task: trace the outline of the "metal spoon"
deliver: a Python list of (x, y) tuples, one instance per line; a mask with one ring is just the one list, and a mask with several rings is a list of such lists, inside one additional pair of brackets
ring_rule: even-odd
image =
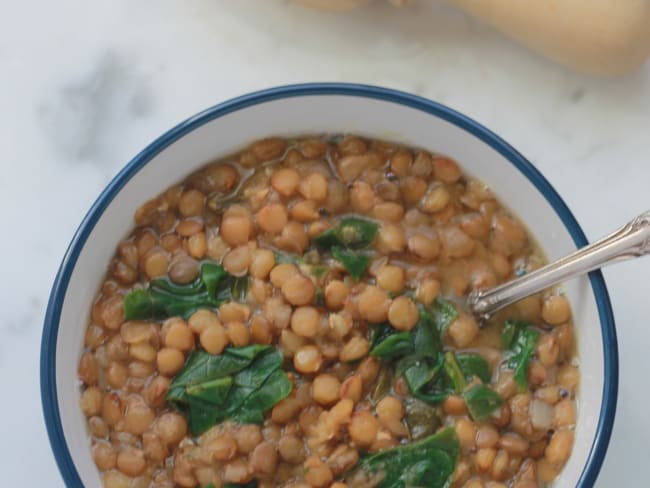
[(565, 280), (583, 274), (611, 263), (645, 255), (650, 253), (650, 211), (646, 211), (613, 233), (558, 260), (521, 277), (488, 290), (480, 291), (474, 291), (468, 296), (467, 307), (474, 315), (486, 320), (496, 311), (524, 298)]

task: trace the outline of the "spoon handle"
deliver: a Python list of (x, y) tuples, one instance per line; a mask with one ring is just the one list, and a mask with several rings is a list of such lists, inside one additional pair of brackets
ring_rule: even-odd
[(475, 315), (486, 318), (496, 311), (519, 300), (572, 277), (580, 275), (614, 262), (641, 256), (650, 253), (650, 211), (646, 211), (611, 234), (560, 259), (521, 277), (488, 290), (472, 292), (468, 298), (468, 307)]

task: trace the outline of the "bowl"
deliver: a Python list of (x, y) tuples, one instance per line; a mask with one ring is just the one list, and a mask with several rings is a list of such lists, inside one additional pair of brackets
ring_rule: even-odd
[[(350, 132), (392, 140), (441, 152), (456, 158), (467, 172), (489, 185), (505, 205), (513, 209), (531, 227), (531, 231), (551, 261), (587, 243), (584, 233), (563, 200), (534, 166), (498, 136), (469, 118), (444, 106), (416, 96), (384, 88), (351, 84), (326, 84), (320, 83), (281, 87), (249, 94), (215, 106), (183, 122), (157, 139), (133, 159), (109, 184), (90, 209), (73, 238), (54, 282), (46, 313), (41, 349), (41, 391), (44, 414), (51, 446), (63, 478), (68, 486), (101, 486), (99, 474), (92, 460), (83, 416), (78, 404), (79, 395), (76, 371), (91, 304), (116, 245), (132, 226), (132, 213), (141, 204), (203, 164), (234, 151), (254, 140), (272, 135), (294, 135), (303, 133)], [(595, 272), (563, 285), (573, 307), (582, 380), (578, 397), (578, 414), (574, 451), (554, 486), (561, 487), (591, 487), (596, 479), (606, 453), (614, 420), (617, 396), (618, 364), (615, 328), (610, 302), (602, 275)]]

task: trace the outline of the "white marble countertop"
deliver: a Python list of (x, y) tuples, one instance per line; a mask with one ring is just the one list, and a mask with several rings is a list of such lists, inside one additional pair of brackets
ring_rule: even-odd
[[(535, 163), (563, 196), (590, 238), (597, 238), (650, 206), (650, 66), (623, 79), (598, 80), (570, 72), (534, 55), (471, 20), (423, 0), (411, 9), (396, 10), (384, 4), (348, 15), (322, 15), (280, 0), (195, 0), (187, 3), (170, 0), (114, 0), (110, 2), (59, 0), (55, 2), (11, 2), (0, 15), (0, 168), (0, 213), (5, 237), (0, 240), (1, 268), (5, 277), (0, 282), (0, 381), (5, 395), (0, 414), (2, 486), (63, 486), (48, 444), (41, 412), (38, 367), (42, 321), (51, 283), (73, 232), (100, 190), (135, 153), (175, 123), (210, 105), (245, 92), (274, 85), (308, 81), (352, 81), (384, 85), (420, 94), (458, 109), (496, 131)], [(650, 344), (649, 258), (609, 268), (605, 273), (619, 328), (620, 358), (620, 396), (615, 430), (598, 486), (639, 486), (650, 474), (646, 452), (650, 429), (647, 350)]]

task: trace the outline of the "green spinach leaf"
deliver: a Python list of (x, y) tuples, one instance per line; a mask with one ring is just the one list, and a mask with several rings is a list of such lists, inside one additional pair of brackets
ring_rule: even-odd
[(170, 384), (166, 398), (170, 405), (185, 414), (188, 418), (191, 431), (197, 435), (219, 422), (229, 419), (242, 423), (261, 423), (266, 412), (291, 393), (291, 383), (282, 369), (283, 358), (280, 352), (270, 346), (253, 345), (239, 348), (229, 347), (220, 355), (211, 355), (203, 351), (196, 351), (191, 354), (183, 368)]
[(413, 396), (420, 398), (426, 387), (429, 383), (437, 377), (440, 371), (443, 366), (442, 361), (424, 357), (414, 356), (406, 356), (396, 363), (396, 372), (398, 376), (403, 376), (407, 383), (410, 391)]
[(380, 480), (376, 488), (401, 488), (412, 487), (447, 488), (451, 485), (454, 471), (460, 455), (460, 444), (453, 428), (447, 428), (435, 434), (412, 443), (385, 450), (361, 459), (352, 472), (345, 477), (348, 480), (362, 480), (372, 476), (374, 480), (379, 475)]
[(462, 393), (467, 384), (464, 374), (456, 358), (456, 355), (451, 351), (447, 351), (444, 355), (444, 370), (451, 382), (455, 393), (459, 394)]
[(411, 357), (402, 359), (398, 366), (398, 370), (403, 372), (403, 376), (409, 386), (409, 390), (414, 397), (427, 403), (435, 405), (440, 403), (450, 395), (455, 393), (454, 386), (445, 369), (445, 360), (444, 355), (440, 354), (436, 359)]
[(528, 385), (527, 378), (528, 367), (530, 359), (534, 352), (540, 333), (529, 324), (525, 322), (517, 321), (506, 321), (503, 328), (502, 337), (502, 344), (509, 350), (508, 355), (508, 365), (514, 372), (514, 379), (519, 391), (525, 391)]
[(531, 357), (534, 352), (540, 333), (532, 328), (521, 330), (512, 349), (513, 353), (509, 363), (510, 367), (514, 369), (514, 377), (515, 381), (518, 386), (519, 391), (525, 391), (528, 385), (527, 378), (528, 367)]
[(224, 402), (233, 384), (232, 377), (228, 376), (223, 378), (219, 378), (192, 385), (186, 387), (186, 394), (193, 399), (204, 401), (213, 404), (220, 404)]
[(489, 365), (485, 359), (479, 355), (463, 353), (456, 354), (455, 356), (467, 381), (471, 381), (473, 377), (478, 377), (483, 383), (489, 383), (491, 376)]
[(315, 237), (314, 241), (319, 248), (330, 248), (337, 246), (349, 249), (362, 249), (371, 245), (376, 237), (379, 226), (374, 222), (368, 220), (355, 217), (347, 217), (340, 220), (338, 224)]
[(358, 279), (365, 273), (371, 262), (371, 258), (366, 254), (360, 253), (362, 252), (348, 250), (338, 246), (333, 246), (331, 249), (332, 256), (341, 263), (353, 278)]
[(155, 293), (149, 290), (137, 289), (128, 293), (124, 298), (124, 309), (125, 319), (129, 320), (149, 318), (162, 318), (167, 316), (165, 295)]
[(244, 484), (232, 483), (226, 483), (222, 485), (222, 488), (257, 488), (258, 484), (257, 480), (253, 480), (249, 482)]
[(221, 265), (217, 265), (216, 263), (205, 262), (201, 267), (200, 274), (200, 279), (204, 286), (209, 296), (215, 296), (220, 283), (230, 278), (230, 276)]
[(452, 305), (440, 299), (432, 312), (420, 304), (418, 322), (411, 332), (398, 332), (387, 323), (374, 327), (370, 354), (385, 360), (395, 360), (395, 377), (404, 377), (411, 393), (414, 397), (430, 404), (440, 403), (448, 396), (456, 392), (460, 393), (466, 384), (465, 377), (452, 352), (442, 355), (439, 327), (445, 328), (454, 319), (456, 311)]
[(414, 346), (413, 337), (410, 332), (399, 332), (393, 328), (388, 323), (384, 323), (374, 327), (371, 339), (371, 346), (370, 355), (383, 359), (403, 356), (414, 352)]
[(158, 279), (151, 281), (147, 290), (135, 290), (127, 294), (124, 298), (124, 312), (126, 320), (143, 319), (159, 319), (177, 316), (187, 318), (200, 308), (214, 308), (227, 301), (243, 301), (248, 290), (248, 279), (233, 277), (226, 272), (223, 267), (215, 263), (205, 262), (201, 267), (200, 274), (193, 283), (186, 285), (178, 285), (167, 279)]
[(410, 355), (416, 355), (422, 357), (436, 358), (441, 349), (441, 343), (434, 315), (423, 306), (419, 306), (419, 317), (416, 326), (409, 332), (399, 332), (386, 322), (374, 327), (371, 342), (371, 350), (370, 354), (380, 358), (399, 357)]
[(419, 304), (419, 319), (415, 327), (409, 332), (399, 332), (386, 323), (380, 324), (373, 329), (370, 354), (387, 362), (393, 361), (395, 376), (404, 378), (413, 397), (429, 404), (438, 404), (452, 394), (462, 394), (468, 383), (475, 376), (486, 382), (490, 379), (489, 367), (486, 361), (478, 355), (466, 354), (455, 355), (451, 350), (443, 354), (440, 336), (458, 314), (454, 304), (438, 298), (430, 310)]
[(432, 309), (432, 315), (439, 333), (443, 334), (447, 328), (458, 316), (458, 312), (455, 306), (450, 302), (440, 298), (435, 299)]
[(476, 385), (465, 392), (464, 392), (462, 396), (467, 406), (467, 408), (472, 418), (476, 421), (480, 421), (484, 420), (503, 405), (503, 398), (497, 393), (491, 389), (483, 385)]
[(264, 413), (269, 410), (282, 399), (287, 397), (291, 392), (292, 388), (291, 383), (287, 376), (283, 371), (278, 369), (271, 373), (265, 382), (258, 389), (254, 389), (246, 387), (241, 387), (239, 391), (247, 393), (245, 397), (240, 403), (241, 396), (229, 406), (223, 420), (230, 418), (235, 421), (241, 423), (262, 423), (264, 419)]
[(526, 322), (518, 320), (507, 320), (504, 324), (502, 331), (501, 337), (502, 341), (502, 347), (506, 350), (510, 349), (512, 346), (516, 336), (521, 329), (527, 328), (530, 324)]
[(418, 308), (419, 312), (419, 317), (418, 322), (412, 331), (415, 349), (415, 353), (421, 356), (432, 358), (436, 358), (442, 349), (441, 336), (435, 314), (426, 309), (425, 307), (420, 305)]
[(437, 414), (435, 407), (425, 402), (413, 397), (409, 397), (404, 400), (405, 410), (405, 414), (404, 418), (408, 428), (411, 441), (416, 441), (433, 434), (440, 427), (441, 421)]
[(179, 296), (191, 296), (203, 293), (214, 296), (217, 288), (219, 284), (230, 276), (223, 267), (215, 263), (210, 262), (206, 262), (202, 264), (199, 275), (193, 283), (182, 285), (177, 284), (166, 278), (155, 279), (151, 281), (151, 288), (159, 292)]
[(215, 413), (214, 414), (215, 407), (213, 404), (199, 400), (191, 398), (187, 398), (186, 409), (183, 411), (188, 418), (188, 423), (190, 431), (195, 435), (199, 435), (207, 430), (211, 427), (216, 424)]
[(446, 399), (449, 395), (462, 394), (465, 390), (469, 381), (475, 376), (479, 377), (482, 381), (488, 382), (490, 378), (487, 362), (479, 356), (468, 354), (458, 354), (448, 351), (443, 354), (438, 355), (437, 360), (415, 356), (406, 357), (397, 362), (396, 374), (404, 377), (413, 396), (429, 404), (437, 404)]
[(376, 403), (390, 393), (393, 382), (394, 373), (391, 366), (385, 363), (381, 367), (378, 374), (373, 388), (370, 395), (372, 401)]
[(249, 366), (256, 357), (271, 350), (271, 346), (255, 345), (238, 348), (232, 347), (225, 350), (222, 354), (212, 355), (202, 351), (195, 351), (188, 358), (183, 368), (173, 379), (168, 390), (167, 399), (172, 405), (177, 401), (181, 402), (176, 408), (180, 409), (186, 394), (186, 388), (205, 382), (221, 378), (229, 377)]

